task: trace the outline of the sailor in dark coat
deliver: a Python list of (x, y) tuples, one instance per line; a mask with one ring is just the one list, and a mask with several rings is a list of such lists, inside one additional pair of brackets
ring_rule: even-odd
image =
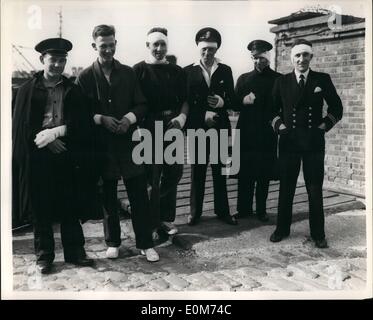
[[(186, 67), (188, 92), (188, 101), (190, 108), (188, 120), (188, 128), (208, 130), (211, 128), (217, 129), (219, 137), (219, 130), (224, 129), (230, 130), (231, 126), (227, 111), (232, 107), (232, 103), (235, 99), (234, 94), (233, 78), (231, 68), (214, 57), (221, 44), (221, 37), (219, 32), (212, 28), (203, 28), (196, 35), (195, 41), (200, 51), (201, 59), (197, 62)], [(188, 225), (194, 225), (198, 223), (202, 214), (207, 166), (210, 152), (209, 147), (207, 143), (206, 156), (207, 163), (198, 163), (198, 152), (196, 143), (196, 150), (194, 151), (196, 163), (191, 165), (192, 169), (191, 177), (192, 181), (190, 201), (191, 211), (188, 220)], [(214, 207), (215, 213), (223, 222), (233, 225), (237, 224), (236, 219), (230, 215), (227, 191), (226, 176), (222, 174), (221, 169), (224, 164), (220, 161), (216, 164), (211, 164), (213, 180), (214, 194)]]
[(121, 229), (117, 206), (117, 189), (118, 179), (122, 178), (126, 188), (128, 197), (131, 204), (132, 221), (136, 238), (136, 245), (146, 257), (148, 261), (159, 261), (159, 256), (154, 249), (151, 230), (150, 212), (145, 171), (143, 164), (136, 164), (132, 158), (132, 152), (137, 143), (132, 140), (132, 134), (138, 128), (138, 124), (144, 117), (146, 110), (146, 100), (142, 94), (136, 74), (131, 67), (122, 64), (114, 58), (117, 40), (115, 38), (115, 30), (113, 26), (99, 25), (94, 28), (92, 46), (97, 53), (98, 58), (92, 65), (81, 72), (76, 80), (85, 95), (93, 100), (93, 117), (95, 122), (96, 152), (100, 160), (100, 168), (99, 173), (103, 180), (104, 206), (104, 225), (105, 241), (108, 247), (106, 254), (108, 258), (117, 258), (119, 254), (119, 249), (121, 242)]
[[(311, 238), (315, 241), (315, 245), (320, 248), (328, 247), (325, 238), (322, 188), (324, 176), (325, 139), (324, 135), (342, 118), (343, 108), (341, 100), (328, 74), (314, 71), (308, 67), (313, 56), (311, 43), (303, 38), (294, 42), (291, 51), (291, 61), (294, 67), (294, 71), (278, 78), (275, 83), (273, 91), (273, 119), (272, 124), (274, 129), (280, 136), (279, 144), (280, 162), (280, 188), (277, 225), (276, 229), (269, 239), (273, 242), (278, 242), (289, 235), (292, 217), (292, 205), (301, 163), (302, 162), (304, 178), (309, 199), (309, 214)], [(324, 99), (327, 104), (327, 115), (323, 116)]]
[[(153, 137), (155, 137), (155, 125), (163, 124), (163, 135), (170, 128), (182, 130), (186, 121), (189, 107), (186, 101), (187, 95), (186, 78), (184, 70), (175, 63), (169, 63), (166, 58), (168, 43), (167, 29), (155, 27), (151, 29), (147, 35), (146, 45), (149, 51), (148, 57), (143, 61), (136, 64), (133, 68), (139, 80), (140, 86), (148, 102), (148, 111), (145, 118), (144, 123), (145, 128), (150, 131)], [(183, 174), (183, 163), (156, 163), (154, 152), (152, 164), (146, 165), (148, 179), (148, 183), (151, 187), (150, 196), (153, 227), (155, 231), (165, 231), (168, 235), (173, 235), (178, 232), (177, 227), (173, 224), (176, 214), (176, 208), (177, 186)], [(163, 153), (172, 142), (163, 141)], [(159, 147), (155, 138), (153, 139), (153, 150)]]
[(281, 75), (270, 68), (270, 51), (273, 45), (263, 40), (254, 40), (248, 44), (254, 64), (254, 70), (250, 72), (243, 74), (239, 77), (236, 86), (236, 95), (238, 103), (240, 115), (238, 120), (236, 129), (240, 129), (240, 152), (241, 158), (238, 179), (237, 218), (243, 218), (248, 216), (253, 213), (253, 198), (255, 189), (256, 203), (256, 213), (259, 220), (264, 221), (268, 221), (268, 217), (266, 213), (266, 201), (268, 194), (269, 182), (273, 177), (275, 162), (277, 154), (277, 137), (271, 126), (271, 108), (270, 101), (272, 89), (275, 79)]
[(65, 67), (67, 54), (72, 48), (71, 42), (61, 38), (52, 38), (40, 42), (35, 48), (41, 55), (40, 60), (44, 66), (44, 70), (35, 74), (33, 78), (20, 87), (17, 93), (13, 117), (13, 215), (19, 217), (30, 215), (33, 223), (34, 233), (34, 242), (38, 269), (43, 273), (49, 273), (55, 256), (54, 251), (53, 222), (61, 222), (61, 237), (65, 261), (78, 265), (91, 266), (94, 260), (86, 258), (84, 247), (84, 237), (79, 218), (89, 219), (87, 211), (92, 210), (89, 204), (93, 203), (94, 187), (93, 169), (90, 165), (91, 159), (91, 139), (93, 122), (89, 114), (86, 101), (79, 88), (62, 75)]

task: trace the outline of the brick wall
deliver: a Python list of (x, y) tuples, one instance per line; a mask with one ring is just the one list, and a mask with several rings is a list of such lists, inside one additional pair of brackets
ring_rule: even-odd
[(277, 25), (270, 30), (276, 34), (276, 56), (275, 65), (278, 72), (285, 73), (291, 72), (292, 68), (290, 61), (290, 44), (297, 38), (305, 38), (313, 43), (314, 57), (310, 65), (313, 70), (329, 73), (342, 100), (344, 111), (343, 119), (330, 131), (326, 134), (325, 187), (336, 190), (364, 196), (365, 176), (365, 81), (364, 77), (365, 59), (365, 24), (363, 19), (347, 16), (342, 16), (342, 28), (334, 31), (329, 28), (327, 22), (330, 16), (326, 15), (318, 16), (303, 14), (302, 20), (298, 20), (295, 15), (274, 20), (268, 22)]

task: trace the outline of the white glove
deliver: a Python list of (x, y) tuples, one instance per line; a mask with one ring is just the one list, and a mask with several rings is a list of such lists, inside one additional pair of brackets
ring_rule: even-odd
[(66, 132), (66, 125), (62, 125), (54, 128), (48, 129), (43, 130), (37, 134), (35, 139), (34, 140), (34, 141), (38, 148), (42, 148), (46, 146), (48, 144), (52, 142), (59, 137), (64, 136), (65, 136)]
[(243, 98), (243, 104), (247, 105), (251, 104), (255, 104), (254, 103), (255, 98), (256, 98), (254, 93), (251, 92)]
[(179, 125), (180, 123), (180, 126), (181, 130), (184, 126), (186, 121), (186, 117), (187, 118), (185, 114), (181, 113), (182, 114), (178, 114), (180, 115), (176, 117), (172, 119), (171, 118), (171, 122), (178, 121)]
[(280, 124), (279, 129), (280, 130), (286, 129), (286, 126), (284, 124)]

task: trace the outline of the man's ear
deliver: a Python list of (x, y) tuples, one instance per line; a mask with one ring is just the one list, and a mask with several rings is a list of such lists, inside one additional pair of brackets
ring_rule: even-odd
[(39, 59), (42, 64), (44, 64), (44, 55), (40, 55)]
[(312, 60), (313, 56), (313, 54), (311, 54), (310, 57), (310, 62)]
[(93, 43), (91, 44), (93, 49), (97, 51), (97, 48), (96, 43)]
[(149, 50), (149, 46), (150, 44), (147, 40), (146, 42), (146, 46)]

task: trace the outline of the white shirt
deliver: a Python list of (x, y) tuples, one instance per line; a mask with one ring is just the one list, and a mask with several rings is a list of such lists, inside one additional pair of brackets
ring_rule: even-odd
[(306, 72), (301, 73), (295, 69), (294, 70), (296, 77), (298, 85), (300, 80), (300, 75), (302, 75), (303, 73), (304, 79), (304, 83), (306, 84), (308, 76), (310, 69), (308, 68)]
[(201, 67), (202, 71), (202, 73), (206, 82), (209, 88), (211, 83), (211, 78), (213, 74), (217, 69), (220, 62), (220, 61), (217, 57), (216, 59), (215, 57), (214, 62), (211, 68), (211, 72), (210, 76), (200, 60), (199, 61), (194, 63), (194, 65), (198, 65)]

